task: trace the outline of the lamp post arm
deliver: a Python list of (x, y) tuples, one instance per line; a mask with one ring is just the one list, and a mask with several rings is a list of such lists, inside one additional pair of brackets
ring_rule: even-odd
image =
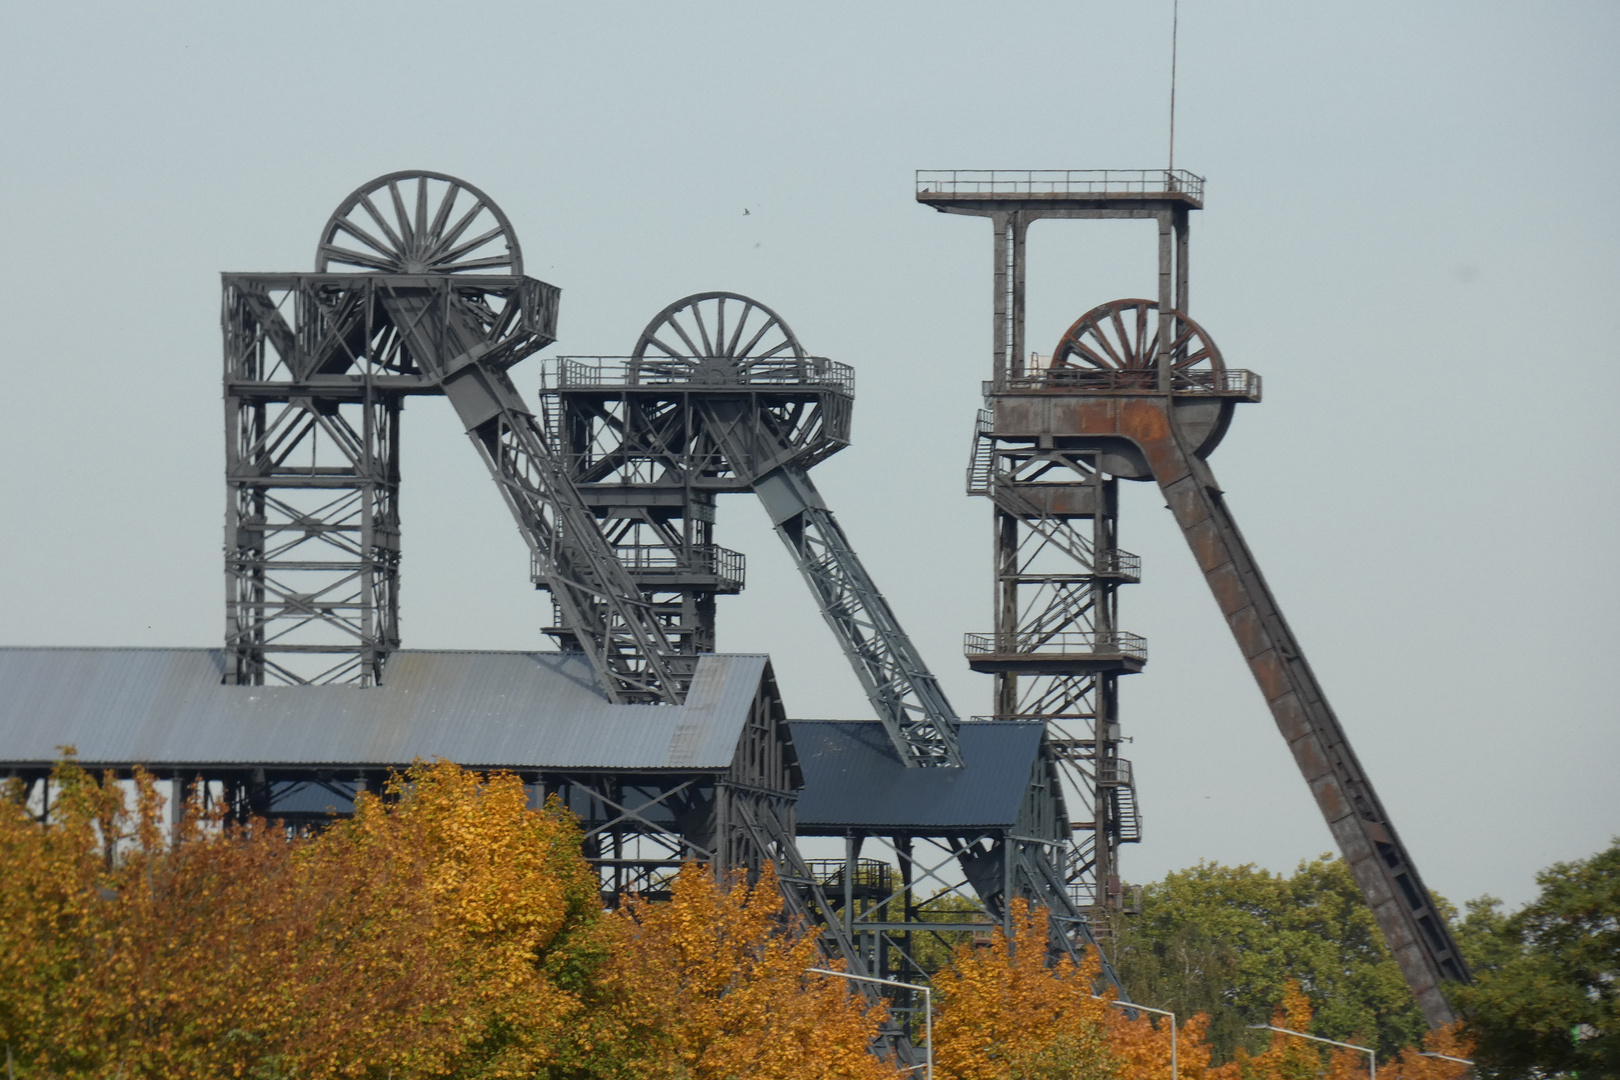
[(862, 975), (815, 967), (806, 968), (807, 972), (899, 988), (923, 993), (925, 1004), (925, 1038), (926, 1042), (925, 1073), (927, 1080), (934, 1080), (934, 1051), (932, 1035), (932, 1011), (930, 987), (872, 976)]
[(1347, 1043), (1316, 1036), (1306, 1033), (1270, 1025), (1248, 1025), (1248, 1029), (1259, 1030), (1267, 1030), (1295, 1036), (1314, 1041), (1369, 1054), (1370, 1064), (1370, 1080), (1376, 1080), (1376, 1051), (1372, 1048)]
[[(1131, 1002), (1111, 1001), (1112, 1005), (1129, 1010), (1144, 1011), (1168, 1017), (1170, 1022), (1172, 1080), (1179, 1080), (1177, 1026), (1176, 1014), (1171, 1011), (1146, 1006)], [(1101, 999), (1101, 995), (1091, 995), (1095, 998)]]

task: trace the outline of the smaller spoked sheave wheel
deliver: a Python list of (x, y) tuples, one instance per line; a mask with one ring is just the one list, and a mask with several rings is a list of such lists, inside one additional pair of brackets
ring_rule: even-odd
[(691, 295), (670, 305), (652, 320), (637, 342), (631, 360), (631, 377), (636, 381), (686, 381), (721, 384), (801, 380), (805, 372), (806, 353), (786, 323), (771, 309), (748, 297), (727, 291)]
[[(1052, 381), (1084, 385), (1094, 383), (1125, 389), (1151, 390), (1157, 388), (1160, 320), (1157, 302), (1144, 299), (1124, 299), (1103, 304), (1087, 312), (1066, 331), (1053, 353), (1050, 375)], [(1169, 364), (1171, 389), (1214, 389), (1224, 365), (1218, 348), (1201, 327), (1180, 311), (1170, 312)]]
[(381, 176), (353, 192), (332, 215), (322, 232), (316, 262), (317, 273), (365, 271), (399, 274), (480, 274), (522, 276), (522, 258), (518, 241), (503, 211), (479, 189), (451, 175), (429, 172), (408, 171)]

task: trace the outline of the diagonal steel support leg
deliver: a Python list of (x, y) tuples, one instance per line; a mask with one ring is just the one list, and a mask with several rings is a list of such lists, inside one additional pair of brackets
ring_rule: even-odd
[(905, 765), (960, 767), (962, 761), (955, 734), (959, 721), (938, 683), (868, 573), (804, 469), (786, 465), (753, 481), (753, 487), (804, 577)]

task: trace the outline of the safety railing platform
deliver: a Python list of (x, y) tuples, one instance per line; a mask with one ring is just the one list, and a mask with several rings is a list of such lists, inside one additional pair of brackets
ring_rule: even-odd
[[(1087, 395), (1092, 394), (1159, 394), (1157, 372), (1150, 369), (1106, 369), (1059, 366), (982, 382), (982, 391), (985, 397), (1001, 394), (1050, 393)], [(1219, 371), (1175, 372), (1171, 380), (1171, 392), (1179, 396), (1202, 396), (1232, 398), (1249, 402), (1260, 402), (1262, 389), (1261, 375), (1242, 369), (1224, 369)]]
[(916, 199), (921, 202), (949, 202), (955, 200), (1059, 201), (1066, 200), (1156, 199), (1182, 201), (1202, 206), (1206, 179), (1184, 170), (1155, 170), (917, 170), (916, 175)]
[(665, 547), (654, 545), (618, 544), (612, 548), (616, 556), (642, 587), (698, 585), (711, 584), (719, 591), (730, 593), (741, 591), (745, 585), (746, 559), (743, 554), (717, 545), (695, 545), (689, 549), (691, 558), (685, 559)]
[(964, 635), (964, 652), (973, 671), (1008, 671), (1047, 672), (1105, 670), (1132, 672), (1141, 670), (1147, 659), (1147, 642), (1141, 635), (1116, 630), (992, 633), (971, 633)]
[(568, 356), (548, 359), (542, 370), (542, 391), (597, 390), (682, 387), (701, 390), (724, 387), (753, 387), (790, 388), (835, 392), (853, 397), (855, 390), (855, 372), (851, 366), (822, 357), (749, 359), (737, 362), (724, 358), (704, 359), (688, 362), (662, 357), (653, 358)]

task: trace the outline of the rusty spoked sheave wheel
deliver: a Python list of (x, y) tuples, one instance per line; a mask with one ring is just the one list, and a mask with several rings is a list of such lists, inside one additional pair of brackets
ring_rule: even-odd
[[(1049, 377), (1054, 384), (1096, 385), (1124, 389), (1154, 390), (1157, 386), (1160, 318), (1156, 301), (1141, 299), (1122, 299), (1099, 305), (1078, 319), (1064, 334), (1053, 354)], [(1198, 324), (1179, 311), (1171, 311), (1170, 359), (1171, 389), (1214, 389), (1225, 366), (1218, 347)]]
[(786, 323), (773, 310), (748, 297), (728, 292), (712, 292), (690, 295), (668, 306), (653, 319), (637, 342), (629, 365), (633, 382), (675, 381), (720, 384), (790, 382), (804, 379), (807, 359), (803, 347)]
[(485, 193), (454, 176), (432, 172), (404, 171), (376, 178), (352, 193), (330, 217), (322, 232), (316, 260), (317, 273), (340, 273), (357, 270), (399, 274), (478, 274), (522, 276), (522, 259), (519, 243), (506, 216)]

